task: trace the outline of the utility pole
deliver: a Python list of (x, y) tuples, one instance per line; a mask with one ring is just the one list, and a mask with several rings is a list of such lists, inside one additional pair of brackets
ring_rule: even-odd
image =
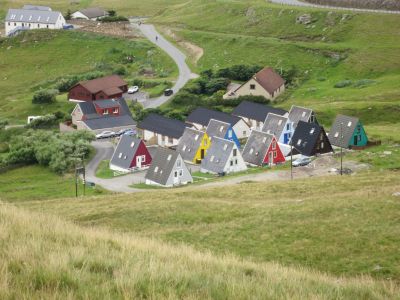
[(75, 195), (77, 199), (78, 196), (78, 170), (75, 162)]
[[(343, 173), (343, 149), (341, 144), (340, 151), (340, 174), (342, 177)], [(340, 125), (340, 137), (342, 143), (343, 141), (343, 121)]]
[(83, 195), (85, 196), (86, 179), (85, 177), (86, 175), (85, 168), (84, 155), (82, 155), (82, 160), (83, 176)]
[(291, 160), (291, 180), (293, 180), (293, 148), (292, 141), (291, 139), (290, 144)]

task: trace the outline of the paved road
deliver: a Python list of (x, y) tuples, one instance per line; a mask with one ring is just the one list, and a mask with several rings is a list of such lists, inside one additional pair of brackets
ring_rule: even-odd
[(324, 8), (339, 10), (344, 10), (360, 12), (385, 13), (390, 14), (400, 14), (400, 11), (379, 10), (371, 9), (351, 8), (333, 6), (325, 5), (318, 5), (297, 0), (266, 0), (273, 3), (286, 5), (297, 6), (309, 7)]
[[(191, 79), (197, 77), (197, 75), (192, 73), (190, 69), (186, 63), (186, 56), (178, 49), (161, 35), (157, 31), (153, 25), (147, 24), (143, 24), (143, 22), (140, 26), (137, 22), (139, 20), (131, 20), (131, 23), (134, 28), (140, 30), (143, 35), (153, 43), (159, 47), (163, 50), (174, 60), (178, 67), (179, 71), (179, 76), (172, 89), (174, 92), (174, 94), (184, 87), (187, 82)], [(141, 102), (145, 108), (154, 108), (160, 106), (171, 98), (171, 96), (159, 96), (161, 97), (149, 99), (143, 102)]]

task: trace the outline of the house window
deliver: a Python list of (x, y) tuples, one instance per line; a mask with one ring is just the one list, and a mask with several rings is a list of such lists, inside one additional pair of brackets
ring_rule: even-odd
[(315, 128), (311, 128), (310, 133), (311, 134), (313, 134), (315, 132)]
[(124, 160), (128, 159), (127, 158), (126, 154), (124, 157)]
[(29, 27), (31, 27), (31, 24), (29, 22)]
[(321, 149), (325, 148), (324, 147), (324, 143), (322, 141), (321, 143)]
[(233, 161), (231, 159), (230, 163), (230, 166), (233, 166)]
[(17, 26), (16, 22), (15, 24), (14, 22), (14, 26)]
[(233, 149), (233, 156), (236, 157), (237, 155), (237, 149)]
[(351, 127), (352, 123), (350, 120), (347, 125), (349, 127)]
[(227, 146), (229, 145), (226, 144), (225, 143), (223, 148), (225, 152), (227, 150)]
[(220, 126), (220, 131), (222, 134), (224, 127), (224, 126)]
[(124, 154), (120, 153), (119, 152), (119, 156), (117, 157), (122, 158), (122, 155)]
[(214, 156), (213, 154), (210, 159), (210, 162), (213, 162), (215, 157)]
[(208, 143), (207, 139), (204, 139), (204, 143), (203, 141), (204, 146), (207, 146), (207, 141)]
[(275, 150), (276, 148), (276, 141), (274, 141), (272, 145), (272, 149)]
[(176, 170), (174, 173), (174, 177), (177, 178), (178, 176), (178, 172)]
[(306, 114), (306, 112), (304, 110), (302, 113), (302, 117), (304, 118)]
[(302, 141), (300, 138), (297, 142), (297, 145), (300, 146)]
[(108, 113), (108, 110), (104, 110), (103, 113), (103, 115), (108, 115), (109, 111)]
[(168, 154), (167, 160), (170, 161), (172, 157), (171, 153), (169, 156)]
[(274, 151), (273, 157), (276, 158), (277, 158), (277, 151)]
[(141, 162), (145, 162), (146, 161), (146, 157), (147, 156), (143, 155), (141, 157)]
[(40, 28), (40, 24), (38, 24), (37, 27)]
[(254, 151), (254, 149), (252, 147), (249, 152), (251, 155)]
[(46, 28), (49, 28), (49, 25), (46, 25)]
[(229, 130), (228, 134), (228, 138), (232, 138), (232, 130)]
[(135, 146), (135, 142), (132, 142), (130, 146), (132, 148)]
[(181, 167), (181, 161), (179, 158), (177, 161), (177, 167)]
[(334, 135), (335, 139), (336, 138), (339, 136), (339, 132), (336, 132)]
[(183, 169), (179, 170), (179, 176), (183, 176), (183, 170), (181, 170)]
[(310, 120), (311, 123), (314, 123), (315, 122), (315, 118), (314, 115), (311, 115)]
[(286, 126), (287, 130), (290, 130), (290, 124), (287, 124)]
[(187, 147), (186, 146), (185, 144), (182, 149), (182, 151), (185, 151)]
[(266, 143), (267, 138), (265, 136), (263, 139), (263, 143)]
[(236, 158), (235, 160), (235, 165), (239, 164), (238, 163), (238, 160)]
[(154, 170), (155, 173), (157, 173), (159, 168), (158, 167), (157, 165)]
[(255, 84), (250, 84), (250, 88), (251, 90), (255, 90), (256, 87)]
[(10, 26), (10, 22), (8, 22), (8, 26)]
[(278, 122), (279, 127), (282, 123), (282, 120), (280, 119)]
[(114, 108), (113, 111), (114, 114), (118, 114), (119, 113), (119, 109), (118, 108)]
[(199, 135), (197, 133), (195, 136), (195, 140), (197, 141), (199, 137)]
[(361, 140), (361, 135), (358, 135), (357, 137), (357, 141), (360, 142)]

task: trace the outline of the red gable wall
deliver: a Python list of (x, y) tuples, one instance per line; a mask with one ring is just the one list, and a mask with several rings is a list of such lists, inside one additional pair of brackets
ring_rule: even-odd
[(93, 95), (85, 88), (82, 85), (78, 84), (75, 87), (71, 88), (68, 94), (68, 99), (72, 99), (86, 101), (90, 101), (94, 100)]
[(147, 166), (151, 164), (152, 158), (146, 146), (142, 140), (135, 154), (131, 163), (131, 168), (136, 167), (137, 157), (138, 156), (146, 155), (145, 156), (145, 162), (142, 162), (142, 167), (145, 166)]
[[(274, 137), (269, 147), (266, 155), (264, 159), (264, 164), (270, 164), (269, 157), (270, 153), (272, 153), (276, 151), (277, 155), (275, 159), (274, 157), (273, 160), (272, 164), (282, 163), (285, 162), (285, 158), (283, 154), (275, 137)], [(275, 141), (275, 143), (276, 147), (274, 151), (272, 148)]]

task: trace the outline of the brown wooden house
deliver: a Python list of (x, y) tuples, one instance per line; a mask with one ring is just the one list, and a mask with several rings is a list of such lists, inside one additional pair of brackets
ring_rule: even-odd
[(83, 81), (78, 83), (69, 90), (68, 97), (69, 101), (91, 101), (109, 99), (114, 99), (121, 98), (128, 89), (128, 85), (122, 78), (117, 75), (112, 75), (87, 81)]

